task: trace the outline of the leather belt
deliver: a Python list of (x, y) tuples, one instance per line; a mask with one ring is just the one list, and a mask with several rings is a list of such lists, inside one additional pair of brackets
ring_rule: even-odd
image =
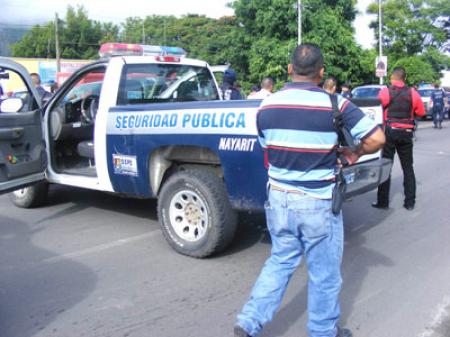
[(302, 191), (296, 190), (290, 190), (284, 189), (278, 186), (271, 184), (270, 185), (270, 189), (277, 191), (288, 193), (300, 194), (301, 195), (306, 195), (306, 193)]

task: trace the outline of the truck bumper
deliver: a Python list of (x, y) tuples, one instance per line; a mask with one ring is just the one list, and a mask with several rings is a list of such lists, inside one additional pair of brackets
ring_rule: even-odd
[(347, 184), (345, 196), (348, 198), (376, 189), (379, 185), (388, 179), (392, 168), (392, 160), (384, 158), (378, 159), (350, 166), (344, 168), (343, 171)]

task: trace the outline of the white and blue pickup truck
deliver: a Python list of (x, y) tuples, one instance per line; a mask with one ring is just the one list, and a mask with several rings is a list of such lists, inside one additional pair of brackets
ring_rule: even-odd
[[(0, 191), (9, 192), (13, 203), (20, 207), (35, 207), (45, 202), (49, 184), (60, 184), (114, 193), (123, 196), (158, 199), (158, 217), (165, 239), (179, 253), (195, 257), (205, 257), (223, 250), (233, 239), (237, 225), (237, 211), (262, 210), (266, 195), (267, 172), (264, 164), (263, 153), (257, 140), (256, 115), (260, 101), (223, 101), (211, 69), (206, 62), (183, 57), (163, 56), (118, 56), (98, 61), (77, 70), (48, 101), (43, 105), (24, 67), (6, 58), (0, 58), (0, 77), (3, 83), (13, 79), (21, 81), (28, 94), (21, 97), (4, 99), (0, 104)], [(388, 177), (392, 163), (380, 159), (380, 153), (362, 159), (358, 163), (346, 169), (347, 191), (349, 197), (374, 189)], [(381, 108), (372, 104), (364, 110), (381, 122)]]

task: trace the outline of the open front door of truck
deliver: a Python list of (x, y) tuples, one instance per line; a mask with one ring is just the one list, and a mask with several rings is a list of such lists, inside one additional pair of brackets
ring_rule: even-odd
[(47, 156), (43, 137), (41, 107), (41, 99), (31, 80), (27, 70), (19, 64), (8, 59), (0, 57), (0, 82), (4, 93), (0, 98), (0, 194), (30, 185), (45, 178), (45, 171), (47, 164)]

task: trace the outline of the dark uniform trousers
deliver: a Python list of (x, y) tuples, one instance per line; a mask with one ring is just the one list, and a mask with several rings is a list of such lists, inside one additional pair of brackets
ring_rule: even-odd
[[(395, 152), (397, 151), (401, 164), (404, 176), (404, 180), (403, 182), (405, 198), (404, 205), (409, 206), (414, 206), (416, 195), (416, 183), (413, 165), (413, 134), (412, 130), (386, 127), (385, 133), (386, 135), (386, 142), (383, 149), (383, 157), (385, 158), (394, 159)], [(380, 185), (378, 189), (378, 204), (384, 206), (389, 206), (389, 196), (391, 180), (391, 175), (388, 180)]]

